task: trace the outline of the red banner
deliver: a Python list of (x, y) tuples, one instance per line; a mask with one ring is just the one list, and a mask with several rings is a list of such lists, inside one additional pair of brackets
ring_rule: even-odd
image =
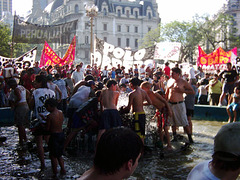
[(201, 67), (205, 70), (216, 70), (220, 69), (220, 70), (224, 69), (226, 63), (231, 62), (232, 62), (234, 57), (237, 57), (237, 47), (227, 52), (226, 52), (220, 47), (212, 53), (208, 54), (205, 53), (199, 45), (198, 47), (199, 53), (198, 62), (197, 60), (197, 65)]
[(65, 64), (71, 65), (73, 63), (75, 56), (75, 55), (76, 40), (75, 35), (68, 49), (63, 58), (60, 58), (52, 49), (46, 41), (42, 52), (40, 63), (40, 67), (44, 66), (48, 66), (50, 65), (55, 66), (53, 65), (59, 64), (60, 66), (67, 65)]

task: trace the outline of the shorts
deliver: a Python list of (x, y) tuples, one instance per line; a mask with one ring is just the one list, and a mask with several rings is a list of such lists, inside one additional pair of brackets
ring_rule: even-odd
[(187, 118), (189, 116), (193, 117), (194, 115), (194, 110), (192, 109), (186, 109)]
[(189, 125), (188, 122), (187, 118), (186, 111), (185, 103), (183, 102), (179, 102), (175, 104), (171, 104), (169, 101), (169, 105), (171, 108), (173, 113), (171, 118), (170, 116), (169, 119), (169, 123), (174, 126), (182, 126), (184, 127)]
[(145, 129), (146, 117), (145, 112), (134, 112), (134, 117), (133, 126), (134, 130), (140, 138), (145, 138)]
[(106, 129), (106, 130), (114, 127), (118, 127), (122, 126), (122, 120), (119, 113), (117, 109), (107, 109), (103, 111), (101, 115), (101, 119), (99, 124), (99, 128), (100, 130), (102, 129)]
[(223, 92), (226, 93), (232, 94), (234, 91), (235, 84), (230, 84), (224, 83), (223, 86)]
[(30, 119), (29, 110), (30, 112), (28, 105), (26, 104), (21, 105), (16, 107), (15, 106), (14, 115), (15, 124), (21, 126), (28, 126), (29, 124), (29, 117)]
[(163, 107), (160, 112), (161, 113), (157, 112), (156, 113), (158, 121), (157, 126), (159, 128), (169, 126), (168, 115), (168, 109), (165, 107)]
[(62, 132), (60, 133), (51, 133), (49, 140), (48, 146), (49, 150), (49, 155), (54, 157), (57, 158), (62, 156), (63, 155), (64, 143), (65, 138), (64, 137), (64, 133)]
[(229, 105), (228, 105), (227, 109), (229, 109), (231, 111), (235, 111), (239, 110), (239, 104), (234, 102), (232, 103)]

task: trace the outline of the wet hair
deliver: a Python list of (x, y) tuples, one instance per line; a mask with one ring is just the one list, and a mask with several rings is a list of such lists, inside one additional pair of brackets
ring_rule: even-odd
[(114, 128), (106, 131), (101, 137), (99, 141), (96, 149), (96, 153), (94, 159), (94, 167), (99, 170), (101, 174), (113, 174), (117, 172), (118, 172), (121, 167), (130, 160), (132, 160), (134, 165), (136, 160), (140, 153), (142, 153), (143, 149), (143, 145), (142, 141), (138, 135), (130, 129), (128, 128), (122, 127), (120, 128)]
[(13, 78), (12, 78), (8, 80), (7, 83), (10, 87), (13, 86), (17, 86), (17, 81)]
[(134, 77), (130, 79), (130, 83), (134, 86), (139, 86), (141, 84), (140, 80), (136, 77)]
[(86, 75), (84, 80), (86, 81), (93, 80), (94, 82), (94, 77), (91, 75)]
[(152, 85), (152, 84), (146, 81), (141, 83), (141, 87), (145, 87), (146, 88), (151, 89)]
[(35, 77), (35, 81), (38, 83), (41, 83), (41, 87), (44, 88), (48, 88), (47, 85), (47, 77), (44, 75), (38, 75)]
[(218, 151), (216, 152), (212, 155), (213, 161), (212, 159), (212, 164), (214, 168), (227, 171), (234, 171), (240, 168), (240, 157), (238, 156), (236, 156), (230, 153)]
[(172, 68), (172, 72), (174, 72), (178, 74), (181, 74), (181, 69), (177, 67), (173, 67), (175, 68)]
[(106, 85), (109, 89), (112, 85), (116, 85), (117, 83), (115, 80), (111, 79), (109, 80), (108, 80)]
[(44, 105), (46, 108), (48, 104), (50, 107), (57, 107), (58, 104), (56, 99), (52, 98), (49, 98), (48, 100), (47, 98), (44, 104)]
[(100, 97), (101, 93), (101, 90), (97, 90), (95, 93), (96, 98), (97, 97)]

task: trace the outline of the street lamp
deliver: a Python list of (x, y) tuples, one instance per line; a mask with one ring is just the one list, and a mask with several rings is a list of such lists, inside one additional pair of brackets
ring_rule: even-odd
[(85, 6), (86, 14), (90, 19), (91, 27), (91, 36), (90, 40), (91, 38), (90, 47), (90, 52), (93, 53), (93, 21), (94, 17), (96, 17), (98, 13), (98, 9), (97, 6), (93, 5), (91, 7), (89, 6)]

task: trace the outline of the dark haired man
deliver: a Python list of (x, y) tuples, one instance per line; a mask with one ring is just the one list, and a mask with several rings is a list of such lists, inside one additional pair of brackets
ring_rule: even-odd
[(145, 133), (145, 128), (146, 118), (145, 113), (143, 107), (143, 103), (145, 100), (149, 103), (147, 104), (152, 104), (152, 102), (146, 92), (142, 89), (139, 86), (141, 82), (137, 77), (135, 77), (130, 80), (130, 86), (133, 90), (129, 95), (129, 101), (128, 106), (122, 109), (122, 111), (130, 111), (131, 107), (134, 115), (134, 122), (133, 126), (134, 130), (141, 138), (144, 143)]
[(94, 160), (94, 165), (91, 169), (84, 173), (80, 180), (88, 179), (91, 180), (101, 179), (108, 180), (112, 179), (117, 180), (121, 180), (127, 178), (132, 175), (138, 165), (138, 161), (140, 157), (143, 150), (143, 144), (140, 138), (131, 130), (127, 128), (116, 128), (107, 131), (102, 135), (98, 143)]
[(185, 106), (183, 94), (195, 94), (194, 90), (193, 89), (189, 83), (185, 80), (181, 78), (181, 69), (180, 69), (176, 67), (172, 69), (172, 77), (173, 79), (169, 84), (166, 91), (166, 98), (168, 101), (169, 105), (172, 109), (173, 113), (172, 117), (169, 118), (169, 121), (172, 126), (173, 136), (174, 136), (174, 140), (177, 140), (176, 135), (176, 127), (183, 126), (188, 136), (190, 144), (191, 143), (193, 143), (190, 130), (186, 113), (186, 108)]
[(190, 180), (201, 180), (205, 179), (214, 180), (221, 180), (219, 179), (226, 180), (234, 180), (238, 178), (240, 173), (240, 125), (239, 121), (234, 123), (230, 123), (223, 126), (222, 127), (218, 132), (214, 139), (214, 153), (212, 156), (212, 160), (208, 160), (200, 163), (195, 167), (193, 168), (189, 174), (187, 179)]
[(98, 139), (99, 140), (101, 136), (106, 130), (114, 127), (118, 127), (122, 125), (122, 123), (120, 115), (117, 109), (118, 98), (119, 96), (119, 91), (117, 91), (117, 82), (114, 80), (110, 79), (107, 83), (107, 88), (102, 90), (100, 97), (101, 109), (101, 111), (103, 111), (101, 115), (101, 119), (99, 124), (99, 128)]

